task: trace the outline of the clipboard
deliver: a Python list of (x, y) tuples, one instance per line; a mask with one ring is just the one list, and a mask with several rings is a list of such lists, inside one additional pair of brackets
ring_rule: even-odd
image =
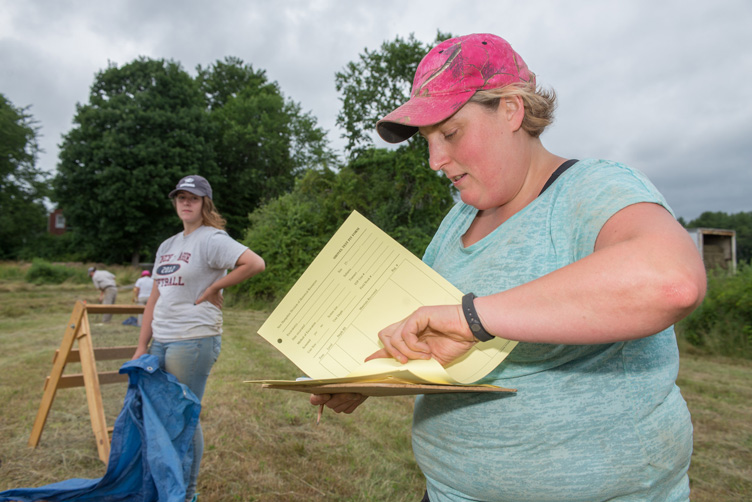
[(429, 384), (392, 383), (380, 382), (358, 382), (325, 384), (302, 382), (268, 383), (262, 384), (262, 388), (267, 389), (296, 391), (313, 394), (357, 393), (368, 396), (402, 396), (423, 394), (460, 393), (474, 392), (486, 393), (490, 392), (499, 393), (515, 393), (517, 390), (490, 385), (451, 385)]

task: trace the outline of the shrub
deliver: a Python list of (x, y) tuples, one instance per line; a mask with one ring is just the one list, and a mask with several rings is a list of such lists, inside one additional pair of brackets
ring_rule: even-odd
[(255, 210), (249, 217), (250, 226), (243, 242), (265, 259), (268, 268), (264, 273), (232, 289), (238, 296), (273, 304), (282, 298), (353, 210), (359, 212), (417, 256), (421, 256), (445, 214), (454, 203), (450, 186), (426, 165), (426, 159), (406, 147), (395, 151), (377, 150), (364, 153), (336, 173), (327, 169), (307, 171), (297, 182), (293, 191), (278, 198)]
[(280, 300), (287, 292), (325, 244), (331, 234), (332, 229), (315, 206), (301, 199), (298, 194), (287, 194), (275, 200), (250, 215), (251, 226), (244, 243), (266, 260), (266, 270), (261, 274), (230, 289), (236, 295), (245, 296), (247, 301), (259, 301), (272, 304)]
[(61, 235), (43, 234), (30, 241), (19, 253), (19, 259), (30, 261), (34, 259), (41, 259), (49, 261), (64, 261), (69, 262), (82, 261), (84, 254), (81, 250), (85, 247), (76, 241), (76, 237), (73, 232), (67, 232)]
[(38, 285), (45, 284), (60, 284), (66, 281), (71, 280), (78, 283), (82, 283), (87, 282), (86, 271), (84, 270), (63, 265), (56, 265), (40, 259), (35, 259), (26, 274), (25, 278), (27, 282)]
[(24, 279), (24, 271), (21, 265), (17, 262), (0, 262), (0, 281), (20, 281)]
[(699, 308), (677, 325), (677, 331), (690, 344), (711, 354), (737, 357), (752, 358), (752, 265), (743, 262), (739, 266), (736, 274), (728, 275), (726, 271), (716, 270), (708, 273), (708, 288), (705, 299)]

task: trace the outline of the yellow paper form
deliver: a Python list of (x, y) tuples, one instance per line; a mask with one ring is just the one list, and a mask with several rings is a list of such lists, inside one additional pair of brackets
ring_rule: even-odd
[(497, 366), (517, 343), (499, 338), (477, 345), (463, 357), (445, 368), (434, 361), (411, 361), (403, 365), (392, 359), (373, 360), (364, 366), (364, 359), (381, 348), (377, 333), (385, 327), (406, 317), (422, 305), (461, 304), (462, 293), (432, 269), (359, 213), (353, 212), (330, 240), (259, 330), (259, 334), (277, 348), (312, 379), (345, 379), (349, 381), (388, 380), (392, 377), (401, 381), (427, 382), (441, 384), (464, 384), (477, 381)]

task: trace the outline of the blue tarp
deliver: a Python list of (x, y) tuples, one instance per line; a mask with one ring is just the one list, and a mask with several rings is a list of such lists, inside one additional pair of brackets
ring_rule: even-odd
[(127, 318), (121, 323), (124, 325), (138, 326), (138, 321), (137, 317), (131, 316)]
[(199, 401), (189, 388), (179, 383), (175, 377), (159, 369), (157, 356), (146, 355), (122, 365), (120, 372), (129, 374), (129, 385), (123, 408), (115, 422), (108, 465), (105, 475), (98, 479), (71, 479), (37, 488), (20, 488), (0, 492), (0, 502), (9, 501), (29, 502), (43, 500), (51, 502), (80, 501), (117, 502), (121, 501), (142, 502), (184, 502), (186, 485), (193, 456), (192, 440), (198, 420), (201, 406)]

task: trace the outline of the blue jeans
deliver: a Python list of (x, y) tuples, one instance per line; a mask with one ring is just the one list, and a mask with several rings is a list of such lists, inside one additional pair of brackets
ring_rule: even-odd
[[(221, 348), (221, 334), (211, 337), (191, 339), (182, 341), (166, 342), (152, 341), (149, 353), (159, 358), (160, 368), (176, 377), (178, 381), (190, 388), (201, 402), (205, 390), (206, 382), (212, 367), (218, 358)], [(186, 493), (186, 500), (191, 500), (195, 493), (199, 469), (204, 447), (203, 432), (199, 421), (193, 438), (194, 458), (191, 468)]]

